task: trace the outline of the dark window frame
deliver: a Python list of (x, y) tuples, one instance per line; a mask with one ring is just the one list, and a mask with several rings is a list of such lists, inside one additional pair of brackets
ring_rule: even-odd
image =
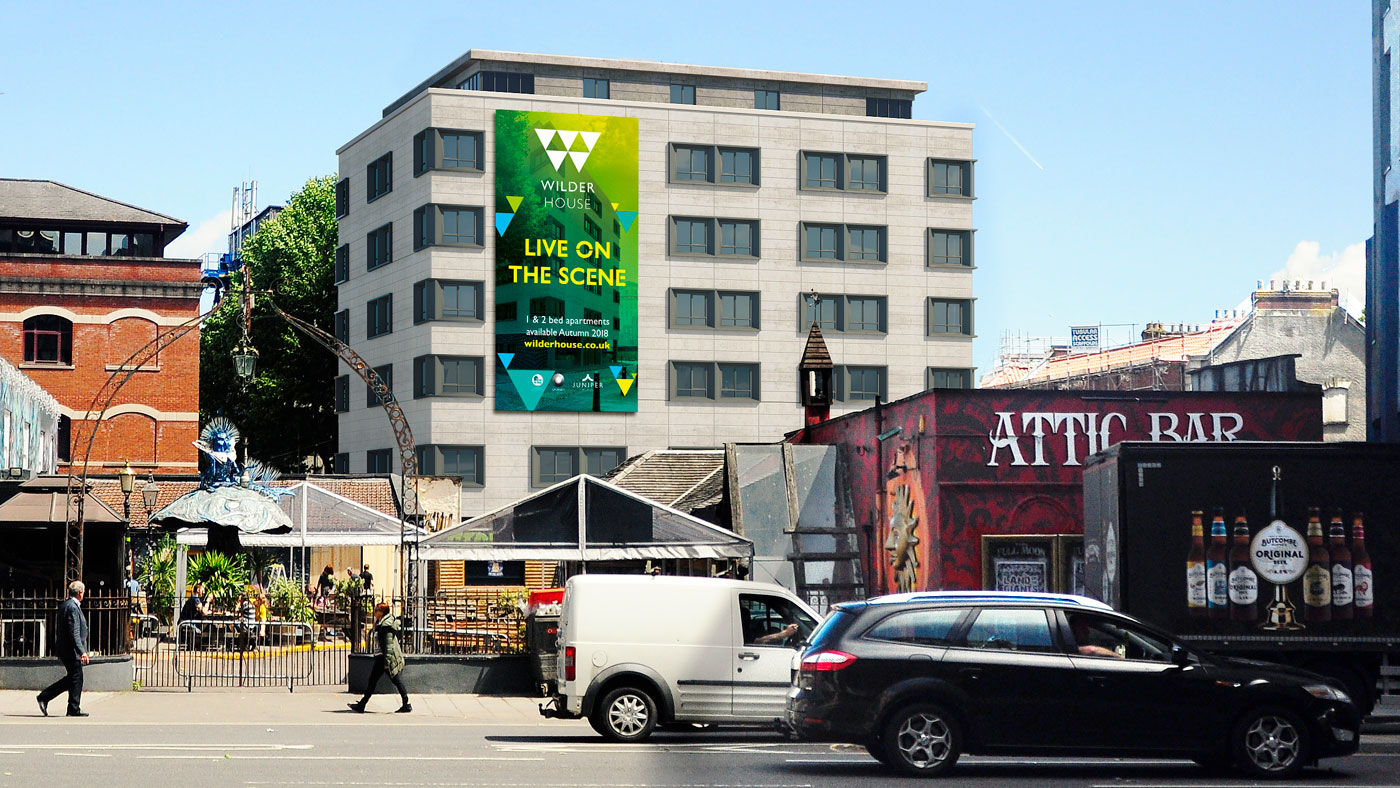
[[(762, 362), (706, 361), (672, 360), (667, 362), (667, 400), (674, 402), (707, 402), (715, 404), (725, 403), (750, 406), (761, 403)], [(750, 397), (724, 397), (723, 381), (725, 368), (747, 367), (750, 375)], [(700, 371), (704, 378), (704, 394), (682, 393), (681, 373)], [(693, 376), (683, 389), (688, 392), (696, 391)]]
[(912, 99), (885, 97), (867, 97), (866, 112), (866, 117), (875, 117), (901, 119), (912, 119)]
[[(958, 337), (975, 337), (975, 318), (974, 309), (975, 299), (969, 298), (951, 298), (929, 297), (925, 299), (925, 334), (927, 338)], [(962, 307), (959, 331), (934, 330), (934, 318), (937, 304), (957, 304)], [(937, 324), (942, 327), (954, 325), (945, 321)]]
[[(757, 147), (698, 143), (670, 142), (667, 146), (667, 182), (671, 184), (688, 185), (700, 184), (727, 188), (752, 189), (761, 187), (761, 148)], [(705, 178), (681, 178), (676, 175), (681, 151), (689, 152), (704, 151), (706, 158)], [(746, 153), (749, 158), (749, 180), (726, 180), (724, 170), (724, 155)], [(688, 173), (694, 174), (699, 171), (691, 168)]]
[[(723, 290), (696, 288), (670, 288), (667, 293), (668, 315), (667, 326), (673, 329), (698, 329), (749, 332), (761, 329), (761, 291), (727, 289)], [(748, 325), (725, 325), (725, 320), (737, 320), (737, 318), (726, 318), (724, 314), (724, 298), (739, 296), (747, 297), (749, 305)], [(706, 306), (705, 318), (703, 322), (681, 322), (680, 295), (703, 298)]]
[(371, 203), (383, 196), (392, 192), (393, 188), (392, 175), (392, 150), (369, 163), (366, 167), (366, 203)]
[(333, 391), (334, 410), (338, 413), (348, 412), (350, 408), (349, 375), (341, 375), (334, 378)]
[[(820, 308), (824, 313), (830, 304), (831, 320), (821, 319), (818, 324), (824, 332), (863, 335), (887, 335), (889, 331), (889, 300), (887, 295), (869, 294), (820, 293)], [(852, 328), (853, 301), (877, 301), (877, 329)], [(813, 322), (812, 305), (807, 303), (807, 293), (798, 293), (798, 332), (805, 334)]]
[[(429, 476), (452, 476), (460, 479), (463, 487), (474, 489), (484, 487), (485, 471), (484, 467), (485, 449), (484, 445), (454, 444), (423, 444), (416, 447), (420, 473)], [(445, 470), (447, 451), (474, 455), (473, 473), (469, 475)]]
[[(802, 191), (825, 192), (835, 192), (857, 194), (887, 195), (889, 191), (888, 176), (888, 156), (884, 154), (842, 152), (804, 149), (799, 152), (798, 188)], [(878, 169), (878, 189), (857, 188), (851, 188), (851, 163), (852, 159), (861, 160), (874, 160)], [(817, 157), (834, 160), (833, 177), (834, 185), (814, 185), (810, 183), (809, 157)]]
[[(479, 206), (430, 203), (415, 209), (413, 214), (414, 228), (414, 250), (418, 251), (431, 246), (438, 246), (458, 248), (479, 249), (484, 247), (484, 208)], [(472, 218), (473, 228), (472, 241), (444, 240), (449, 237), (446, 232), (447, 216), (449, 212), (456, 214), (469, 214)]]
[[(965, 229), (928, 228), (926, 235), (926, 260), (925, 267), (931, 269), (968, 270), (976, 268), (974, 250), (975, 230)], [(935, 252), (941, 235), (949, 239), (958, 237), (962, 248), (956, 258), (964, 262), (949, 262), (956, 257), (947, 253), (947, 244), (945, 240), (944, 254), (940, 255)]]
[(393, 473), (392, 460), (392, 449), (385, 448), (366, 451), (366, 474), (386, 474)]
[[(417, 355), (413, 360), (414, 379), (413, 394), (414, 399), (437, 397), (456, 399), (480, 399), (484, 397), (484, 385), (485, 368), (484, 357), (474, 356), (439, 354)], [(452, 390), (444, 381), (447, 363), (460, 364), (469, 364), (474, 368), (473, 375), (474, 385), (464, 390), (460, 389)]]
[[(798, 223), (799, 237), (798, 251), (799, 262), (810, 263), (845, 263), (870, 266), (887, 264), (889, 260), (888, 239), (888, 225), (848, 224), (844, 223), (803, 221)], [(877, 232), (877, 259), (852, 258), (850, 250), (850, 235), (852, 230)], [(810, 231), (832, 231), (835, 245), (831, 255), (814, 256), (810, 254), (809, 235)], [(828, 250), (823, 246), (818, 250), (824, 252)]]
[(343, 218), (349, 215), (351, 199), (350, 196), (350, 179), (346, 177), (337, 182), (335, 190), (335, 210), (337, 219)]
[(366, 339), (373, 339), (393, 333), (393, 294), (389, 293), (369, 300), (366, 304)]
[(754, 91), (754, 109), (761, 110), (778, 111), (781, 107), (781, 92), (777, 90), (756, 89)]
[(583, 97), (597, 99), (610, 99), (610, 79), (605, 78), (585, 77), (583, 80)]
[(342, 342), (349, 344), (350, 340), (350, 308), (345, 308), (334, 313), (333, 318), (333, 335)]
[[(73, 325), (72, 321), (60, 315), (50, 314), (33, 315), (22, 322), (23, 350), (23, 363), (27, 365), (61, 367), (73, 367)], [(40, 358), (51, 354), (53, 358)]]
[(333, 273), (333, 284), (340, 284), (348, 280), (350, 273), (350, 263), (349, 244), (347, 243), (337, 247), (335, 255), (335, 259)]
[(692, 84), (674, 83), (670, 83), (670, 96), (669, 103), (679, 105), (696, 105), (697, 101), (696, 86)]
[[(464, 323), (484, 323), (484, 301), (485, 283), (477, 280), (425, 279), (414, 283), (414, 325), (437, 321)], [(473, 305), (468, 315), (450, 314), (445, 305), (447, 288), (471, 288)]]
[[(388, 388), (397, 401), (397, 395), (393, 391), (393, 366), (392, 362), (373, 367), (373, 371), (380, 377)], [(379, 407), (383, 404), (370, 385), (366, 382), (366, 398), (365, 400), (367, 408)]]
[[(414, 163), (413, 172), (415, 178), (431, 171), (478, 173), (484, 172), (484, 132), (480, 130), (436, 127), (427, 127), (414, 136)], [(455, 159), (447, 159), (447, 140), (448, 136), (457, 137), (469, 137), (473, 139), (475, 148), (475, 165), (452, 165), (449, 161), (463, 161), (460, 155)]]
[[(926, 181), (925, 196), (929, 198), (951, 198), (971, 200), (975, 198), (975, 159), (943, 158), (931, 157), (926, 160), (925, 173)], [(936, 187), (935, 182), (939, 165), (944, 166), (957, 164), (963, 168), (962, 185), (958, 192), (946, 191), (948, 186)], [(934, 191), (938, 187), (945, 191)]]
[[(926, 367), (925, 389), (939, 389), (964, 390), (973, 388), (973, 376), (975, 368)], [(937, 385), (936, 376), (941, 374), (946, 376), (954, 373), (962, 376), (963, 385), (953, 386), (946, 385), (947, 378), (943, 379), (945, 385)]]
[(391, 221), (376, 228), (366, 234), (366, 271), (371, 271), (387, 265), (393, 262), (393, 225)]

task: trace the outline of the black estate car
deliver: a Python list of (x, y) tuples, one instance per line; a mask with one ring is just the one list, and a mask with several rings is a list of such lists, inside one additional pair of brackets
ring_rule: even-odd
[(1308, 763), (1357, 751), (1360, 713), (1344, 691), (1319, 675), (1279, 665), (1218, 657), (1194, 650), (1162, 631), (1085, 597), (993, 592), (928, 592), (897, 595), (838, 605), (809, 640), (787, 698), (787, 721), (803, 738), (864, 744), (872, 756), (905, 775), (932, 776), (948, 772), (963, 753), (1189, 758), (1214, 769), (1234, 765), (1256, 777), (1292, 778)]

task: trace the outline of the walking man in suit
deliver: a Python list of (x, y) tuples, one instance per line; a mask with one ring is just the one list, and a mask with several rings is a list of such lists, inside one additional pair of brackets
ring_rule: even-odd
[(86, 588), (81, 581), (73, 581), (69, 586), (69, 598), (60, 605), (57, 618), (56, 654), (66, 669), (66, 675), (41, 692), (37, 697), (39, 707), (44, 716), (48, 716), (48, 703), (64, 692), (68, 692), (67, 717), (85, 717), (90, 716), (80, 708), (83, 683), (83, 665), (89, 664), (88, 647), (89, 626), (80, 606)]

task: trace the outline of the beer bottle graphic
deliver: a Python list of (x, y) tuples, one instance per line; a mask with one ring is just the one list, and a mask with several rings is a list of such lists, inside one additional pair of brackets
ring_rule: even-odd
[(1211, 527), (1211, 540), (1206, 557), (1206, 574), (1208, 615), (1210, 619), (1221, 620), (1227, 618), (1229, 611), (1227, 554), (1227, 536), (1222, 507), (1215, 507)]
[(1347, 546), (1345, 530), (1341, 509), (1333, 511), (1329, 527), (1328, 545), (1331, 563), (1331, 591), (1332, 613), (1334, 620), (1353, 620), (1354, 587), (1353, 568), (1353, 556)]
[(1304, 620), (1312, 622), (1323, 622), (1331, 620), (1331, 586), (1329, 554), (1323, 538), (1323, 534), (1318, 507), (1308, 507), (1309, 515), (1307, 537), (1309, 560), (1303, 578), (1303, 586), (1305, 609)]
[(1192, 512), (1191, 539), (1191, 547), (1186, 560), (1187, 602), (1189, 614), (1194, 617), (1205, 617), (1208, 613), (1207, 602), (1205, 557), (1202, 512), (1198, 510)]
[(1353, 517), (1351, 552), (1353, 572), (1353, 603), (1355, 619), (1372, 619), (1374, 607), (1374, 592), (1371, 559), (1365, 543), (1365, 535), (1362, 512), (1354, 512)]
[(1229, 555), (1229, 584), (1230, 618), (1236, 621), (1255, 621), (1258, 617), (1259, 578), (1252, 565), (1250, 557), (1250, 543), (1251, 539), (1248, 522), (1242, 513), (1234, 519), (1232, 544)]

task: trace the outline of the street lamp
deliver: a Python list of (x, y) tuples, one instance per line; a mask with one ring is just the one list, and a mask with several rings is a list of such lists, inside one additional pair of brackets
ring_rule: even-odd
[(148, 479), (142, 489), (143, 503), (148, 515), (156, 508), (158, 501), (160, 490), (153, 477), (153, 473), (150, 473)]
[(120, 487), (124, 496), (124, 512), (127, 523), (130, 524), (131, 518), (131, 513), (130, 498), (134, 488), (134, 483), (136, 472), (130, 465), (129, 460), (125, 462), (123, 470), (119, 474)]
[(236, 375), (240, 381), (247, 381), (253, 377), (258, 357), (258, 352), (245, 333), (231, 353)]

